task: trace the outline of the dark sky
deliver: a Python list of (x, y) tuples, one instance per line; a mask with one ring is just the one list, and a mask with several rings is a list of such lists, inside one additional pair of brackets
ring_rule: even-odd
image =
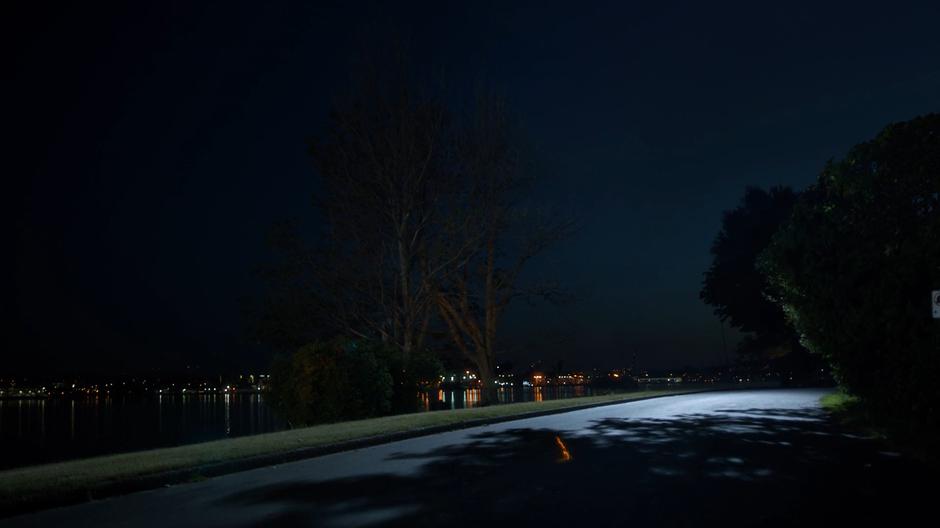
[(383, 3), (177, 2), (125, 2), (123, 8), (87, 2), (64, 6), (35, 2), (3, 7), (4, 60), (4, 174), (8, 293), (3, 296), (6, 344), (0, 375), (48, 369), (93, 372), (179, 367), (191, 362), (216, 367), (255, 368), (267, 360), (244, 343), (240, 300), (259, 291), (254, 269), (265, 260), (264, 232), (279, 218), (308, 215), (316, 181), (305, 148), (306, 140), (322, 131), (330, 102), (347, 84), (350, 60), (375, 26), (393, 28), (409, 40), (418, 69), (442, 73), (454, 87), (485, 80), (504, 90), (545, 170), (537, 198), (578, 213), (584, 228), (534, 267), (532, 273), (562, 277), (581, 300), (567, 307), (514, 308), (505, 326), (507, 357), (518, 362), (540, 358), (580, 366), (620, 364), (635, 351), (641, 367), (715, 364), (722, 354), (718, 321), (697, 296), (722, 211), (735, 206), (746, 185), (806, 187), (827, 159), (839, 156), (889, 123), (940, 109), (940, 3), (902, 4), (750, 2), (720, 8), (714, 2), (560, 3), (507, 6), (508, 2), (433, 3), (388, 7)]

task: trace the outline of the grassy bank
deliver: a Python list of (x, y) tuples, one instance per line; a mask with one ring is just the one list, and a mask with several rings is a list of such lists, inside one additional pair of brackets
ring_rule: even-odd
[(863, 433), (870, 437), (885, 439), (884, 428), (879, 426), (877, 421), (870, 414), (859, 398), (840, 389), (819, 399), (821, 406), (843, 426)]
[(841, 390), (823, 396), (820, 400), (821, 406), (829, 413), (837, 415), (844, 415), (858, 408), (858, 399), (854, 396), (848, 394)]
[(820, 398), (820, 403), (841, 425), (882, 441), (890, 450), (900, 452), (910, 458), (940, 469), (940, 456), (936, 447), (940, 442), (940, 432), (921, 429), (912, 432), (909, 424), (894, 416), (880, 415), (872, 412), (861, 399), (841, 390)]
[(538, 402), (529, 402), (478, 408), (400, 415), (337, 423), (175, 447), (113, 455), (0, 471), (0, 510), (6, 513), (83, 500), (245, 469), (318, 454), (318, 448), (325, 452), (379, 441), (441, 430), (581, 407), (633, 400), (663, 395), (691, 392), (702, 389), (644, 391)]

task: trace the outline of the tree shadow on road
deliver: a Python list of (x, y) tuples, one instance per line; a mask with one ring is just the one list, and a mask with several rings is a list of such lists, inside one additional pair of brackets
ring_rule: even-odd
[(927, 510), (926, 495), (933, 487), (922, 468), (884, 450), (878, 442), (841, 431), (816, 410), (728, 410), (708, 415), (691, 415), (665, 420), (603, 419), (578, 434), (542, 429), (519, 429), (475, 434), (472, 441), (416, 455), (402, 452), (390, 458), (411, 459), (422, 465), (414, 475), (377, 474), (329, 481), (299, 481), (247, 490), (223, 499), (227, 507), (266, 507), (278, 511), (260, 523), (266, 526), (326, 526), (359, 525), (443, 526), (489, 523), (559, 524), (578, 523), (606, 526), (646, 525), (663, 526), (869, 525), (878, 522), (902, 523)]

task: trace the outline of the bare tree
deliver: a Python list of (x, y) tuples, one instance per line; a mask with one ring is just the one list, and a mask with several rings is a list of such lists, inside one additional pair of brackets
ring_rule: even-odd
[(421, 266), (423, 250), (429, 227), (433, 223), (442, 187), (439, 183), (446, 140), (445, 113), (441, 104), (413, 90), (404, 76), (405, 68), (392, 68), (392, 78), (374, 70), (367, 72), (351, 98), (331, 111), (329, 132), (326, 138), (313, 144), (311, 152), (322, 183), (320, 207), (329, 229), (324, 246), (326, 262), (322, 263), (320, 283), (331, 290), (327, 296), (335, 305), (331, 313), (339, 327), (349, 334), (378, 339), (396, 345), (405, 355), (422, 346), (429, 321), (430, 296), (425, 290)]
[(469, 257), (455, 260), (448, 272), (440, 276), (435, 289), (437, 308), (455, 345), (478, 369), (483, 386), (482, 404), (496, 403), (497, 395), (495, 372), (499, 321), (510, 302), (517, 297), (559, 299), (563, 294), (556, 283), (544, 283), (529, 287), (521, 286), (520, 274), (531, 259), (568, 234), (573, 226), (572, 220), (538, 213), (522, 205), (520, 201), (531, 181), (526, 175), (519, 145), (502, 99), (494, 96), (480, 96), (470, 118), (455, 139), (456, 166), (464, 191), (461, 206), (453, 210), (449, 225), (460, 228), (450, 232), (449, 237), (456, 246), (472, 248)]
[(460, 208), (465, 197), (455, 168), (454, 131), (444, 104), (410, 77), (402, 54), (383, 67), (367, 64), (350, 100), (336, 106), (330, 116), (329, 136), (312, 144), (311, 152), (322, 182), (322, 199), (318, 202), (329, 230), (312, 265), (327, 308), (325, 312), (341, 332), (365, 338), (376, 338), (399, 347), (405, 358), (424, 347), (436, 306), (436, 283), (471, 256), (475, 239), (466, 236), (456, 243), (446, 238), (457, 229), (465, 230), (472, 218), (464, 217), (455, 224), (451, 211)]
[(301, 295), (299, 301), (313, 300), (316, 323), (329, 325), (338, 333), (386, 342), (399, 348), (406, 360), (415, 350), (424, 350), (431, 325), (439, 325), (458, 350), (478, 368), (484, 387), (483, 404), (496, 402), (495, 365), (499, 320), (512, 300), (520, 297), (557, 299), (561, 293), (555, 282), (523, 287), (520, 275), (530, 260), (569, 232), (572, 222), (525, 207), (521, 201), (533, 180), (526, 175), (520, 145), (501, 98), (483, 95), (465, 119), (457, 120), (439, 99), (418, 91), (400, 61), (390, 75), (367, 71), (348, 100), (334, 108), (326, 137), (313, 143), (311, 151), (321, 182), (319, 206), (327, 230), (311, 252), (291, 247), (295, 283), (311, 296)]

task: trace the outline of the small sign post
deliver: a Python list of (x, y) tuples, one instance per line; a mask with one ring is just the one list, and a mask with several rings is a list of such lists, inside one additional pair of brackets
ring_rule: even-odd
[(933, 290), (932, 293), (932, 314), (934, 319), (940, 319), (940, 290)]

